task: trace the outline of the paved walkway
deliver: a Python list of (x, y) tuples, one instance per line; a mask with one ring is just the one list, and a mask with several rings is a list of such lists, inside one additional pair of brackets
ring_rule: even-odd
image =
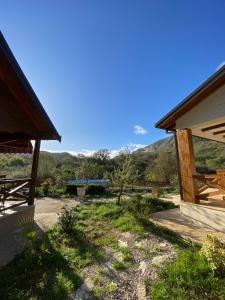
[[(214, 229), (213, 228), (185, 216), (180, 212), (179, 208), (175, 208), (177, 209), (173, 209), (152, 214), (151, 219), (159, 225), (162, 225), (172, 230), (181, 235), (184, 239), (188, 239), (198, 243), (202, 243), (205, 239), (207, 234), (214, 234), (218, 235), (221, 239), (225, 240), (225, 234)], [(175, 202), (174, 203), (179, 206), (181, 200), (179, 195), (170, 195), (160, 199), (162, 200)]]
[(35, 201), (35, 218), (34, 216), (35, 221), (42, 230), (44, 231), (50, 227), (57, 223), (58, 218), (59, 214), (64, 206), (73, 207), (77, 206), (80, 203), (74, 199), (61, 199), (63, 198), (55, 199), (54, 199), (46, 197), (45, 198), (37, 199)]

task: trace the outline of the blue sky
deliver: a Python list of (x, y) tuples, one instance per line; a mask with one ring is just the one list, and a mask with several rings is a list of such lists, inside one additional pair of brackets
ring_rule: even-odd
[(102, 148), (107, 148), (114, 151), (128, 145), (146, 145), (166, 136), (164, 132), (154, 128), (154, 123), (172, 108), (215, 71), (218, 66), (225, 61), (225, 1), (172, 1), (95, 0), (65, 1), (0, 1), (0, 27), (24, 72), (62, 137), (62, 142), (44, 142), (41, 148), (56, 151), (90, 152)]

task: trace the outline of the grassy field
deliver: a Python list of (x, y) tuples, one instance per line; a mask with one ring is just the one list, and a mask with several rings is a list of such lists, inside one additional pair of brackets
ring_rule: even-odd
[[(197, 292), (189, 276), (194, 272), (194, 278), (200, 285), (204, 283), (203, 276), (207, 275), (207, 283), (213, 275), (206, 261), (198, 259), (198, 250), (172, 231), (154, 224), (149, 219), (150, 213), (176, 207), (173, 203), (161, 201), (150, 197), (143, 197), (139, 195), (130, 200), (124, 200), (119, 206), (113, 200), (104, 203), (82, 204), (71, 210), (65, 209), (60, 218), (58, 225), (47, 232), (41, 240), (32, 241), (32, 232), (30, 238), (32, 246), (20, 255), (11, 263), (0, 271), (0, 291), (1, 299), (10, 299), (14, 300), (21, 299), (67, 299), (69, 295), (81, 287), (83, 282), (87, 280), (92, 281), (88, 292), (91, 296), (101, 299), (126, 299), (127, 295), (131, 299), (138, 299), (138, 290), (135, 284), (141, 278), (147, 290), (148, 295), (152, 295), (151, 299), (168, 299), (168, 291), (173, 294), (173, 286), (176, 299), (216, 299), (221, 299), (218, 287), (216, 292), (212, 292), (216, 283), (219, 288), (222, 282), (218, 279), (211, 284), (211, 291), (208, 284), (207, 298), (201, 298), (202, 293)], [(185, 268), (189, 259), (201, 264), (201, 268), (196, 267), (191, 274), (181, 273), (181, 267)], [(158, 258), (167, 258), (167, 261), (161, 263), (166, 267), (169, 259), (169, 265), (160, 272), (159, 267), (152, 262)], [(183, 276), (189, 279), (183, 289), (179, 285), (179, 279)], [(185, 258), (180, 254), (176, 260), (177, 253), (183, 253), (190, 250), (193, 255)], [(141, 264), (146, 266), (144, 271), (139, 269)], [(157, 279), (151, 278), (153, 269)], [(175, 279), (173, 273), (180, 277)], [(193, 297), (186, 298), (186, 294)], [(168, 276), (169, 280), (164, 279)], [(177, 265), (173, 265), (176, 261)]]

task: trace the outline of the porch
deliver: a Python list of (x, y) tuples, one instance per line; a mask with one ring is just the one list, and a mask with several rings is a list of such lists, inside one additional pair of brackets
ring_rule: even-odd
[(174, 134), (176, 153), (177, 157), (180, 195), (181, 197), (180, 210), (182, 214), (196, 221), (220, 231), (225, 231), (225, 161), (219, 170), (215, 170), (210, 174), (201, 174), (196, 171), (195, 157), (192, 137), (195, 136), (222, 143), (225, 143), (225, 67), (222, 67), (199, 87), (172, 110), (164, 117), (155, 124), (157, 128), (165, 129), (166, 131)]
[(0, 114), (0, 153), (8, 155), (10, 153), (33, 154), (30, 176), (27, 178), (15, 178), (3, 175), (1, 169), (0, 178), (0, 233), (1, 239), (0, 256), (3, 264), (7, 262), (1, 256), (1, 250), (5, 247), (4, 243), (9, 243), (12, 250), (13, 248), (12, 242), (16, 245), (16, 241), (13, 237), (11, 240), (6, 238), (9, 233), (13, 236), (17, 236), (17, 232), (21, 230), (23, 226), (34, 222), (34, 199), (41, 140), (62, 140), (48, 116), (16, 60), (1, 32), (0, 33), (0, 103), (1, 107)]

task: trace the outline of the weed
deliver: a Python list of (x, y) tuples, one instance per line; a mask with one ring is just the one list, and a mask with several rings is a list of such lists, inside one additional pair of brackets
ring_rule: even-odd
[(119, 261), (115, 261), (113, 264), (113, 268), (118, 271), (125, 271), (126, 269), (125, 265), (121, 262)]
[(110, 294), (112, 294), (117, 288), (117, 284), (113, 281), (112, 281), (108, 284), (107, 289)]

